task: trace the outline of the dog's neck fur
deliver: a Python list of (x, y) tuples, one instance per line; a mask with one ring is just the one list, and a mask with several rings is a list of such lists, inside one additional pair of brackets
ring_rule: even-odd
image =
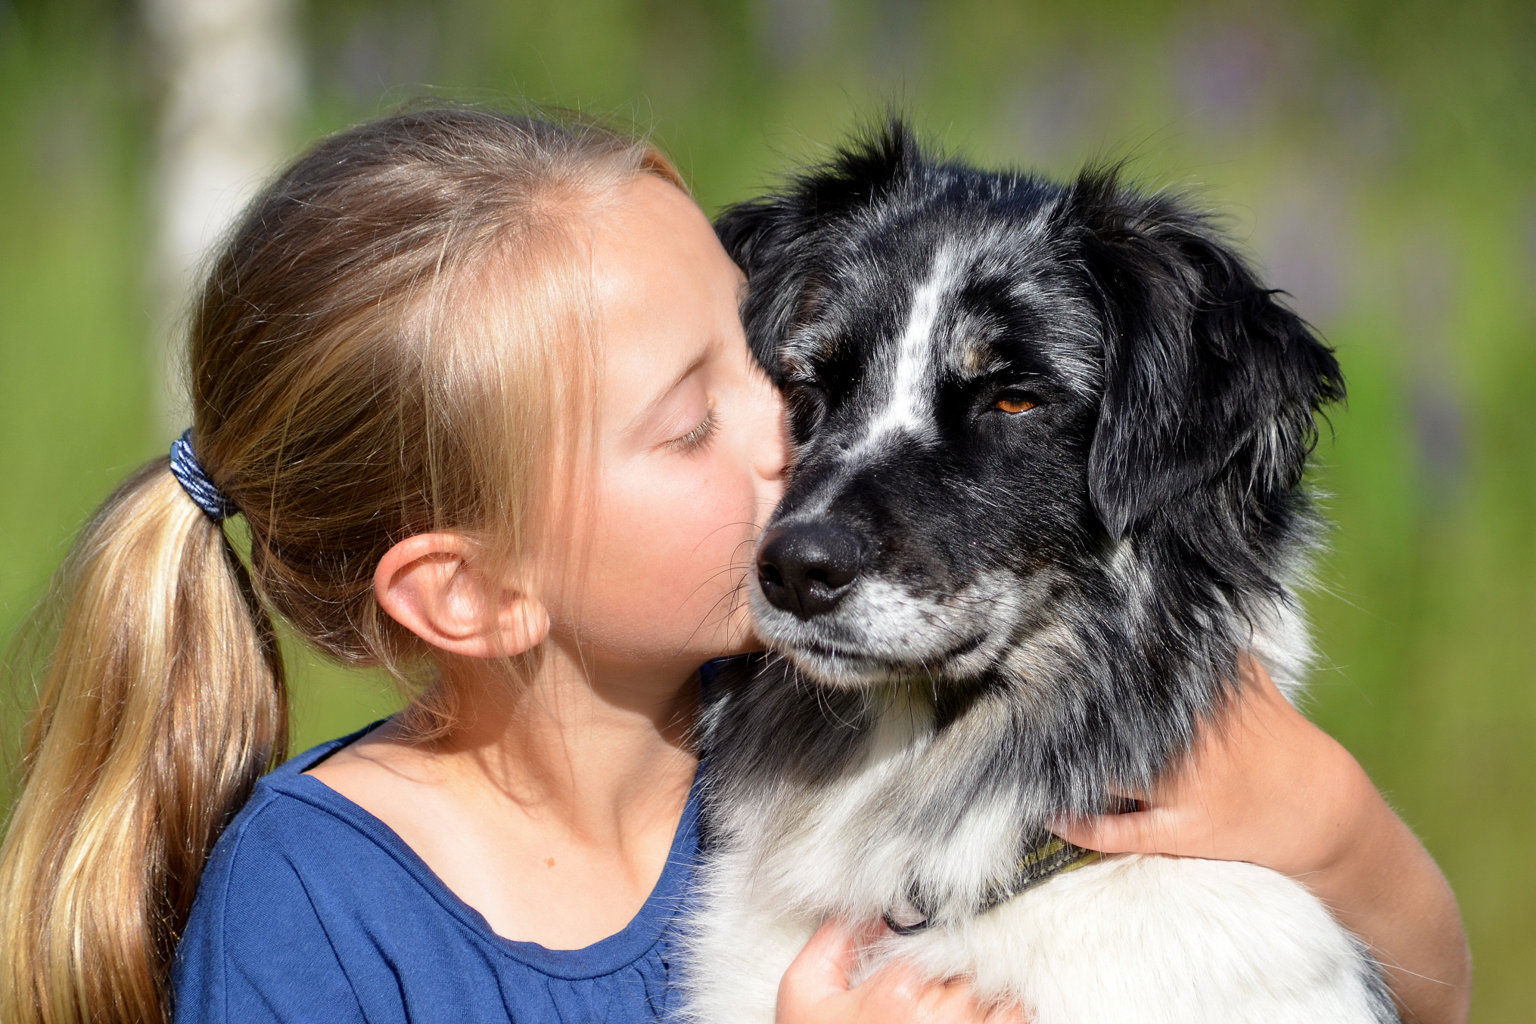
[[(712, 836), (751, 850), (755, 885), (767, 886), (771, 900), (812, 913), (866, 917), (883, 913), (915, 894), (937, 919), (970, 913), (1038, 839), (1051, 815), (1099, 812), (1111, 804), (1115, 791), (1142, 789), (1186, 749), (1200, 719), (1218, 709), (1229, 692), (1241, 649), (1252, 650), (1289, 695), (1298, 685), (1310, 652), (1296, 603), (1287, 595), (1256, 608), (1235, 609), (1212, 587), (1190, 605), (1137, 599), (1136, 555), (1087, 586), (1077, 586), (1059, 612), (1082, 615), (1071, 630), (1044, 628), (1017, 642), (1008, 658), (986, 677), (963, 684), (917, 677), (864, 690), (826, 689), (800, 674), (777, 654), (758, 661), (747, 677), (726, 681), (703, 723), (712, 765)], [(1089, 624), (1116, 622), (1126, 613), (1178, 618), (1145, 625), (1140, 646), (1125, 632), (1094, 631)], [(1095, 599), (1125, 605), (1117, 616), (1088, 613)]]

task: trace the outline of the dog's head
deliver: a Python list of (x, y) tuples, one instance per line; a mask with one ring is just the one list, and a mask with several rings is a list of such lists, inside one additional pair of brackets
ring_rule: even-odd
[(1334, 357), (1201, 215), (1177, 198), (1125, 188), (1113, 171), (1089, 171), (1067, 186), (1023, 174), (988, 172), (926, 155), (899, 122), (766, 197), (732, 207), (718, 221), (719, 236), (750, 279), (743, 316), (753, 351), (788, 397), (796, 459), (786, 494), (759, 544), (753, 610), (764, 638), (811, 675), (831, 684), (859, 685), (921, 675), (947, 680), (975, 679), (1044, 636), (1076, 627), (1062, 618), (1084, 602), (1135, 603), (1151, 588), (1180, 587), (1192, 601), (1239, 603), (1243, 593), (1278, 592), (1307, 505), (1299, 486), (1320, 405), (1343, 395)]

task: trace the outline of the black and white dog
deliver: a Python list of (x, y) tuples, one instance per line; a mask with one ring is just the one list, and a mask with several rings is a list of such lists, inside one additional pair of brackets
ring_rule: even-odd
[(783, 970), (822, 919), (886, 917), (896, 930), (868, 958), (906, 957), (937, 976), (972, 976), (981, 995), (1022, 1001), (1040, 1024), (1395, 1022), (1378, 967), (1300, 884), (1254, 864), (1143, 856), (1094, 857), (1046, 833), (1049, 817), (1108, 810), (1118, 792), (1141, 791), (1189, 746), (1194, 729), (1230, 695), (1241, 650), (1253, 650), (1287, 695), (1296, 693), (1310, 653), (1294, 590), (1319, 530), (1302, 482), (1319, 408), (1344, 393), (1336, 360), (1200, 215), (1175, 198), (1127, 189), (1112, 171), (1087, 171), (1069, 186), (931, 157), (896, 123), (769, 196), (728, 209), (717, 230), (750, 279), (744, 317), (753, 350), (789, 398), (795, 457), (785, 496), (759, 543), (752, 610), (772, 653), (737, 661), (703, 719), (711, 771), (703, 900), (686, 973), (691, 1017), (709, 1024), (770, 1023)]

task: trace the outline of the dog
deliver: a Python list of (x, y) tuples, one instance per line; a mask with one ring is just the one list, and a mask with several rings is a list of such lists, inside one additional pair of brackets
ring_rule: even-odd
[(1039, 1024), (1397, 1022), (1379, 966), (1300, 883), (1254, 864), (1152, 856), (1099, 856), (1054, 839), (1050, 819), (1116, 810), (1119, 794), (1147, 789), (1235, 691), (1240, 652), (1252, 651), (1290, 699), (1298, 694), (1311, 652), (1297, 596), (1322, 527), (1302, 479), (1323, 408), (1345, 394), (1335, 356), (1186, 198), (1128, 187), (1118, 168), (1090, 168), (1066, 185), (1025, 173), (992, 173), (928, 151), (898, 119), (770, 194), (726, 209), (716, 231), (749, 280), (742, 315), (751, 349), (786, 396), (794, 458), (785, 492), (758, 542), (751, 611), (769, 651), (723, 663), (700, 720), (707, 771), (705, 853), (683, 975), (688, 1019), (706, 1024), (770, 1024), (780, 977), (822, 919), (886, 919), (892, 930), (864, 955), (863, 972), (900, 957), (933, 977), (968, 976), (983, 999), (1021, 1003)]

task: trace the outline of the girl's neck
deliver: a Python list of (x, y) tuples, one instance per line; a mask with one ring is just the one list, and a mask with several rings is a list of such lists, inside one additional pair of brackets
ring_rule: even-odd
[(689, 666), (643, 673), (581, 663), (548, 643), (528, 681), (514, 685), (482, 663), (462, 662), (445, 671), (443, 685), (454, 686), (463, 712), (448, 733), (428, 742), (412, 735), (398, 718), (347, 746), (308, 771), (383, 821), (464, 901), (481, 913), (498, 934), (561, 948), (579, 948), (622, 929), (651, 893), (668, 859), (697, 764), (687, 741), (697, 705), (697, 677)]
[(697, 763), (688, 741), (698, 705), (698, 680), (693, 670), (682, 665), (640, 669), (632, 664), (608, 665), (582, 661), (557, 643), (547, 643), (528, 681), (513, 686), (482, 662), (459, 662), (444, 678), (461, 693), (462, 720), (447, 734), (424, 748), (443, 782), (494, 803), (508, 801), (529, 816), (545, 818), (595, 842), (614, 841), (630, 830), (646, 828), (657, 814), (675, 819), (680, 792), (685, 794)]

